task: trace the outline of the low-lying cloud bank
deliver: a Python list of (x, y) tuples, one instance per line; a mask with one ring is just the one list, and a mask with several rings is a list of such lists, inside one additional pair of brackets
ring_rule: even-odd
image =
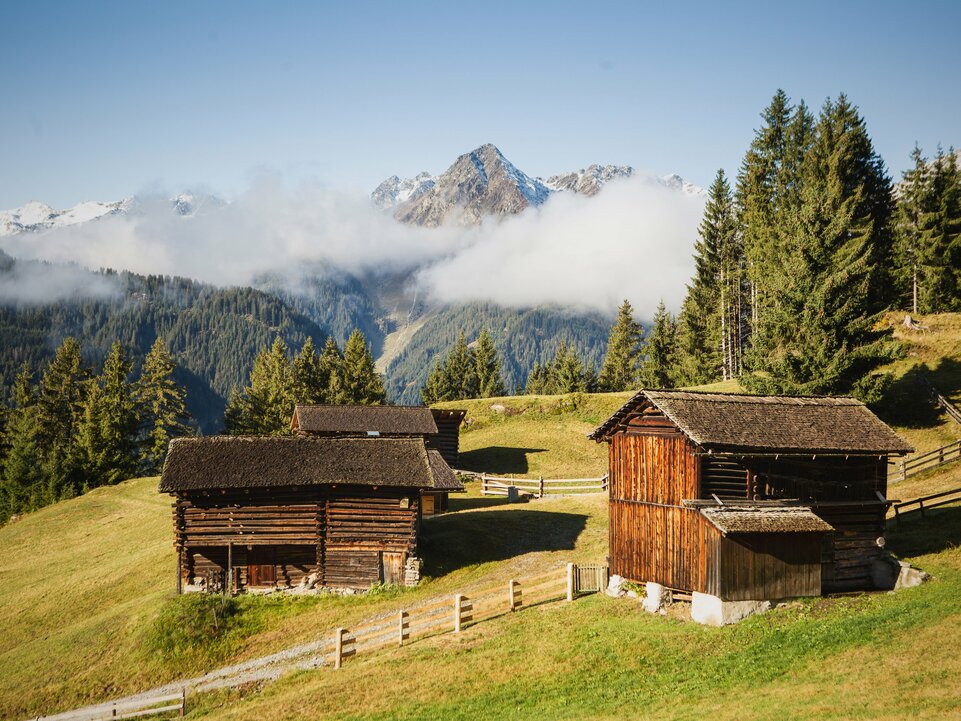
[[(552, 303), (611, 313), (622, 299), (629, 298), (640, 312), (649, 312), (661, 298), (677, 309), (692, 271), (692, 250), (704, 199), (652, 184), (640, 177), (613, 182), (594, 198), (558, 193), (541, 206), (509, 218), (485, 222), (480, 228), (446, 227), (431, 229), (406, 226), (372, 207), (368, 197), (347, 194), (316, 185), (289, 188), (275, 178), (264, 177), (232, 203), (184, 217), (172, 212), (166, 199), (141, 200), (134, 212), (43, 233), (25, 233), (1, 239), (0, 247), (15, 257), (77, 263), (91, 268), (108, 267), (144, 273), (181, 275), (223, 285), (248, 284), (256, 276), (267, 272), (299, 277), (306, 268), (319, 265), (354, 274), (410, 273), (419, 290), (440, 302), (485, 301), (520, 307)], [(0, 299), (40, 302), (45, 296), (29, 290), (29, 282), (0, 279)]]

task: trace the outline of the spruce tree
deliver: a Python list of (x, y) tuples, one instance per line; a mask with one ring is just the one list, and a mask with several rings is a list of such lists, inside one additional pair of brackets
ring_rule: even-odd
[(524, 389), (524, 393), (530, 395), (546, 395), (551, 393), (549, 374), (549, 367), (540, 365), (536, 362), (527, 377)]
[(78, 429), (79, 440), (84, 452), (86, 477), (85, 484), (89, 487), (115, 483), (133, 476), (137, 468), (137, 437), (139, 417), (129, 377), (132, 370), (132, 362), (126, 350), (119, 341), (113, 344), (105, 360), (102, 374), (88, 384), (83, 416)]
[(294, 359), (294, 403), (305, 404), (327, 403), (329, 397), (331, 369), (328, 364), (322, 363), (312, 339), (309, 335), (300, 352)]
[(867, 177), (872, 166), (870, 146), (864, 143), (863, 124), (843, 95), (837, 103), (827, 102), (819, 118), (814, 141), (801, 166), (799, 210), (791, 224), (785, 219), (788, 239), (779, 247), (780, 257), (769, 280), (777, 292), (765, 308), (764, 333), (753, 337), (750, 371), (742, 380), (750, 390), (779, 393), (855, 393), (867, 400), (877, 399), (885, 380), (871, 373), (892, 357), (883, 331), (875, 330), (882, 293), (873, 286), (884, 277), (877, 269), (879, 236), (875, 220), (878, 202), (865, 198), (882, 180)]
[(44, 479), (43, 504), (76, 495), (84, 485), (84, 460), (76, 432), (83, 414), (86, 385), (90, 371), (83, 365), (80, 346), (76, 339), (68, 337), (58, 349), (53, 359), (43, 374), (40, 382), (36, 405), (37, 423), (39, 427), (38, 442), (39, 452), (38, 459)]
[(642, 387), (650, 389), (669, 388), (674, 386), (677, 326), (674, 318), (661, 300), (653, 318), (651, 329), (647, 336), (644, 348), (646, 355), (640, 371)]
[(288, 435), (294, 404), (294, 381), (293, 368), (288, 355), (288, 348), (281, 338), (277, 337), (270, 348), (257, 356), (250, 377), (249, 385), (241, 391), (233, 392), (225, 414), (225, 432), (236, 435)]
[(341, 392), (345, 402), (372, 405), (382, 404), (386, 402), (386, 396), (381, 375), (376, 370), (375, 363), (365, 337), (359, 329), (355, 329), (349, 338), (344, 348)]
[(922, 272), (921, 301), (922, 311), (928, 313), (961, 310), (961, 282), (961, 197), (961, 180), (956, 158), (953, 150), (947, 154), (939, 147), (931, 168), (930, 178), (929, 201), (921, 217)]
[(442, 362), (439, 358), (436, 358), (433, 367), (421, 392), (422, 403), (426, 405), (430, 405), (434, 403), (450, 400), (451, 391), (446, 370), (446, 364)]
[(323, 349), (319, 357), (319, 373), (320, 379), (327, 378), (327, 385), (324, 397), (326, 403), (337, 403), (343, 395), (342, 386), (343, 364), (343, 356), (338, 346), (332, 337), (328, 336)]
[(922, 282), (922, 267), (925, 260), (923, 224), (927, 213), (932, 209), (928, 162), (917, 144), (911, 154), (913, 167), (903, 173), (897, 214), (896, 237), (897, 279), (902, 299), (907, 298), (912, 313), (916, 314), (920, 312), (919, 286)]
[(479, 335), (474, 352), (474, 360), (473, 364), (477, 381), (477, 397), (485, 398), (498, 397), (507, 394), (501, 374), (501, 363), (499, 355), (494, 345), (493, 339), (488, 331), (484, 328)]
[(144, 362), (140, 377), (135, 385), (135, 397), (140, 415), (142, 443), (139, 463), (146, 473), (156, 473), (161, 470), (170, 442), (173, 438), (190, 434), (189, 415), (186, 409), (186, 392), (174, 379), (175, 364), (163, 340), (158, 336)]
[(587, 392), (587, 374), (584, 366), (575, 349), (568, 346), (567, 340), (563, 340), (558, 348), (553, 362), (549, 370), (549, 385), (551, 393), (558, 394), (581, 392)]
[(598, 381), (599, 389), (603, 392), (625, 391), (634, 388), (637, 382), (638, 372), (641, 359), (641, 347), (643, 339), (643, 328), (634, 318), (633, 309), (629, 301), (625, 299), (619, 308), (617, 318), (610, 332), (605, 356)]
[(40, 455), (40, 430), (36, 402), (36, 394), (29, 368), (25, 363), (18, 372), (14, 385), (13, 393), (14, 407), (8, 418), (7, 438), (8, 449), (0, 482), (0, 522), (8, 520), (12, 515), (37, 508), (47, 502), (44, 497), (44, 477), (37, 461)]

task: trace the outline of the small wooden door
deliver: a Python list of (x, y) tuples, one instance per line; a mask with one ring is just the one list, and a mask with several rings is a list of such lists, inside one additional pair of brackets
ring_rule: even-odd
[(252, 587), (261, 586), (274, 586), (276, 582), (275, 549), (270, 546), (253, 546), (247, 552), (247, 585)]
[(421, 496), (422, 512), (423, 516), (431, 516), (435, 514), (435, 496), (432, 494), (424, 494)]
[(404, 581), (404, 565), (406, 553), (401, 552), (381, 552), (381, 579), (383, 583), (390, 584), (403, 585)]

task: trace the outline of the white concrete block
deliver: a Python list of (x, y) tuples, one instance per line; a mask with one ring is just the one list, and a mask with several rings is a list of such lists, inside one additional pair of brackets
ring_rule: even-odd
[(646, 595), (642, 603), (645, 610), (651, 613), (657, 613), (666, 605), (671, 604), (671, 591), (660, 584), (652, 582), (646, 582)]
[(770, 609), (772, 605), (770, 601), (749, 600), (745, 601), (725, 601), (715, 596), (697, 592), (692, 592), (691, 619), (702, 624), (714, 626), (721, 626), (735, 623), (757, 613), (761, 613)]
[(607, 595), (614, 597), (619, 597), (624, 595), (624, 588), (625, 578), (615, 574), (610, 576), (608, 586), (606, 590)]

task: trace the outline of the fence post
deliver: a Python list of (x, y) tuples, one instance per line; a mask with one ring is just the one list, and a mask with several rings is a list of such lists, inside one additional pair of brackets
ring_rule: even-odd
[(345, 628), (337, 628), (335, 631), (335, 648), (334, 669), (340, 669), (342, 665), (343, 651), (343, 641), (345, 633)]
[(454, 633), (461, 633), (461, 611), (463, 599), (464, 598), (462, 594), (455, 594), (454, 599)]
[(539, 476), (539, 498), (543, 498), (545, 494), (545, 487), (544, 480), (543, 476)]
[(186, 689), (182, 687), (181, 692), (181, 700), (180, 698), (181, 703), (179, 712), (179, 716), (181, 717), (185, 716), (186, 710)]
[(925, 515), (924, 507), (923, 503), (923, 500), (919, 500), (919, 506), (920, 514), (923, 518)]
[(902, 458), (900, 462), (900, 474), (901, 478), (899, 479), (902, 481), (906, 480), (906, 471), (905, 467), (906, 463), (905, 459)]
[(574, 596), (574, 563), (567, 563), (567, 601), (572, 603)]
[(482, 482), (481, 491), (482, 495), (486, 495), (488, 489), (487, 486), (487, 478), (486, 474), (482, 473), (481, 476), (481, 484)]
[(398, 627), (399, 634), (398, 637), (398, 645), (402, 647), (406, 636), (405, 632), (409, 627), (408, 621), (409, 615), (407, 611), (399, 611)]
[(509, 587), (508, 591), (509, 599), (509, 609), (512, 613), (515, 610), (517, 605), (515, 593), (515, 586), (517, 583), (517, 581), (512, 579), (509, 582)]

